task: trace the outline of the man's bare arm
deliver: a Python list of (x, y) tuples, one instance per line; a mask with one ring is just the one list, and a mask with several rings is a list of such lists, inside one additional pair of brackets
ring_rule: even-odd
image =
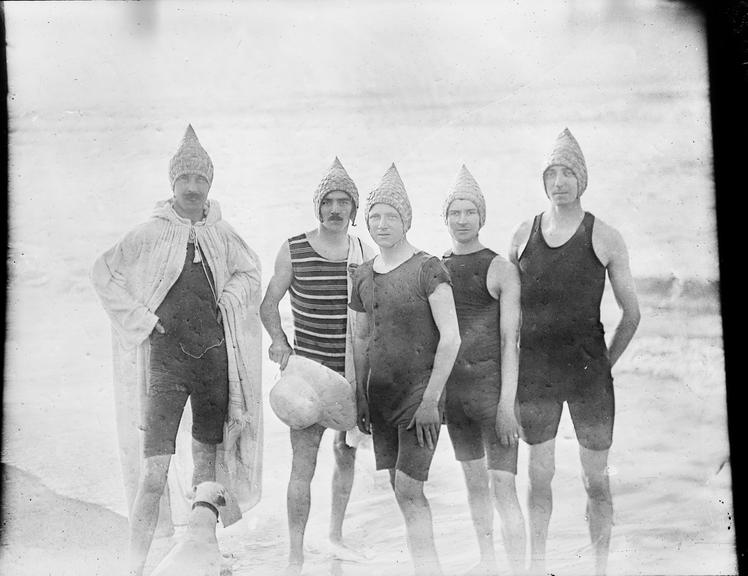
[(519, 258), (529, 239), (532, 227), (532, 220), (529, 220), (520, 224), (513, 234), (508, 251), (508, 258), (510, 262), (516, 266), (518, 264)]
[(432, 450), (436, 443), (437, 434), (441, 421), (438, 411), (438, 402), (451, 372), (460, 347), (461, 342), (458, 323), (451, 286), (446, 283), (440, 283), (428, 298), (434, 320), (440, 335), (430, 377), (420, 405), (408, 427), (415, 425), (418, 440), (421, 447), (425, 442)]
[(516, 444), (519, 433), (519, 428), (514, 410), (518, 380), (519, 362), (519, 334), (521, 318), (520, 293), (520, 281), (519, 274), (515, 265), (498, 255), (492, 262), (487, 275), (487, 284), (490, 294), (499, 299), (500, 311), (501, 387), (499, 404), (497, 409), (496, 428), (501, 443), (505, 445)]
[(272, 341), (268, 351), (270, 359), (280, 365), (281, 369), (285, 369), (288, 359), (293, 351), (283, 330), (279, 310), (279, 304), (291, 285), (293, 274), (290, 253), (288, 246), (285, 242), (280, 248), (275, 260), (274, 275), (270, 280), (260, 307), (260, 314), (261, 320)]
[(370, 426), (368, 406), (368, 402), (366, 394), (366, 390), (369, 374), (369, 364), (367, 351), (370, 329), (368, 315), (363, 312), (356, 312), (357, 315), (355, 331), (353, 337), (353, 354), (356, 377), (356, 389), (358, 416), (358, 426), (361, 431), (370, 435)]
[(630, 270), (628, 250), (624, 241), (619, 232), (607, 225), (602, 225), (598, 238), (600, 245), (600, 251), (607, 262), (606, 267), (616, 301), (622, 312), (621, 318), (615, 329), (609, 345), (609, 358), (611, 367), (616, 363), (631, 341), (640, 321), (641, 316), (633, 278)]

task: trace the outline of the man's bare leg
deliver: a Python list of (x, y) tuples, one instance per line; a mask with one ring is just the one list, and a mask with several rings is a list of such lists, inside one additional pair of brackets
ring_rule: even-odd
[(398, 504), (405, 519), (407, 538), (415, 570), (416, 576), (440, 576), (442, 573), (435, 546), (431, 510), (423, 491), (423, 482), (412, 478), (400, 470), (390, 469), (390, 477)]
[(467, 573), (471, 575), (490, 574), (497, 574), (496, 560), (493, 539), (493, 509), (489, 487), (489, 478), (485, 458), (461, 462), (463, 472), (465, 477), (469, 507), (478, 542), (480, 554), (480, 562)]
[(300, 574), (304, 560), (304, 533), (308, 519), (311, 501), (310, 486), (315, 471), (319, 446), (325, 429), (317, 423), (307, 428), (300, 430), (291, 429), (290, 433), (293, 456), (292, 461), (292, 468), (287, 491), (287, 509), (290, 545), (289, 558), (289, 564), (286, 570), (286, 575)]
[(156, 526), (154, 532), (154, 538), (163, 538), (173, 536), (175, 532), (173, 522), (172, 523), (169, 489), (168, 483), (166, 483), (161, 497), (159, 500), (159, 507)]
[(613, 519), (613, 510), (607, 465), (608, 461), (608, 450), (590, 450), (580, 446), (580, 455), (583, 471), (583, 481), (588, 496), (586, 513), (591, 540), (596, 556), (596, 573), (600, 576), (606, 573)]
[(153, 537), (158, 517), (159, 503), (166, 483), (171, 454), (146, 457), (143, 463), (137, 492), (131, 512), (129, 540), (129, 572), (131, 576), (141, 576), (144, 568)]
[(329, 538), (333, 546), (333, 555), (344, 555), (346, 559), (358, 555), (355, 551), (346, 547), (343, 543), (342, 532), (342, 527), (354, 480), (356, 448), (349, 446), (346, 442), (346, 432), (336, 432), (333, 445), (335, 460), (335, 467), (333, 475), (332, 488), (331, 511)]
[(515, 475), (510, 472), (495, 470), (489, 472), (492, 483), (496, 506), (499, 513), (505, 550), (514, 574), (520, 575), (525, 573), (525, 564), (526, 544), (525, 525), (516, 490)]
[(205, 481), (215, 481), (216, 477), (216, 456), (217, 448), (215, 444), (208, 444), (198, 441), (192, 438), (192, 453), (194, 466), (193, 471), (193, 481), (192, 479), (193, 488)]
[(546, 564), (546, 546), (548, 529), (553, 505), (552, 497), (551, 484), (555, 471), (555, 438), (539, 444), (530, 445), (529, 456), (529, 484), (528, 507), (530, 534), (531, 552), (530, 573), (534, 575), (545, 574)]

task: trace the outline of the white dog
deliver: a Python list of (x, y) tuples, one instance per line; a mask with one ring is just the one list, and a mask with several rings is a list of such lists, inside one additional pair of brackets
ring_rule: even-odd
[(218, 519), (218, 507), (226, 505), (226, 493), (224, 488), (221, 484), (214, 482), (203, 482), (196, 487), (194, 500), (186, 532), (182, 538), (161, 561), (153, 572), (151, 576), (219, 576), (221, 568), (221, 557), (216, 536), (216, 526)]

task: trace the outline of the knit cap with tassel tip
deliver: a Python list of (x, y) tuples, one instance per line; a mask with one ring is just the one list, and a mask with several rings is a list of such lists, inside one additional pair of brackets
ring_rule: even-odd
[(443, 216), (446, 222), (449, 207), (454, 200), (467, 200), (471, 202), (476, 206), (479, 216), (479, 224), (482, 228), (486, 219), (486, 210), (485, 199), (477, 182), (463, 163), (456, 180), (443, 205)]
[(369, 216), (369, 211), (374, 204), (383, 203), (392, 206), (399, 214), (403, 222), (404, 228), (404, 233), (408, 231), (411, 225), (412, 217), (412, 209), (403, 183), (394, 162), (384, 175), (376, 188), (371, 191), (367, 199), (365, 218), (368, 226)]
[(187, 128), (181, 143), (177, 151), (170, 161), (169, 168), (169, 175), (172, 188), (173, 189), (175, 182), (181, 175), (190, 174), (195, 174), (203, 176), (207, 180), (209, 184), (212, 184), (214, 169), (213, 164), (208, 154), (201, 145), (194, 130), (190, 124)]
[(551, 165), (561, 165), (567, 167), (574, 173), (578, 183), (578, 196), (582, 195), (586, 188), (588, 179), (585, 159), (581, 149), (577, 141), (567, 127), (556, 139), (553, 150), (548, 159), (543, 170), (543, 174)]
[(355, 224), (355, 219), (359, 203), (359, 197), (357, 187), (341, 163), (337, 156), (336, 156), (327, 173), (318, 186), (314, 194), (313, 200), (316, 218), (321, 219), (320, 208), (321, 202), (328, 193), (335, 191), (342, 191), (349, 195), (354, 205), (351, 215), (351, 222)]

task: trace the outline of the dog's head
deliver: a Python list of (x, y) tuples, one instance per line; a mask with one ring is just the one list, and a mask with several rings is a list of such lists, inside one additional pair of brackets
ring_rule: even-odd
[(221, 507), (226, 505), (226, 490), (220, 483), (209, 481), (205, 481), (196, 486), (194, 490), (194, 497), (193, 502), (203, 502), (211, 504), (217, 507)]

